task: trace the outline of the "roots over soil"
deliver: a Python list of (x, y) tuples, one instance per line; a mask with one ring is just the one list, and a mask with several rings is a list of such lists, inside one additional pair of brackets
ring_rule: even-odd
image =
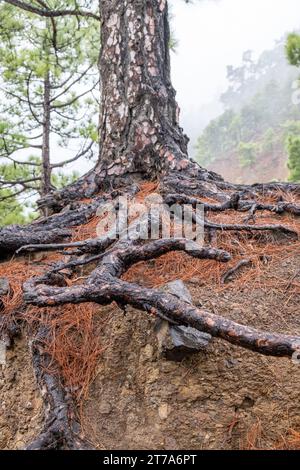
[[(99, 325), (100, 305), (114, 304), (126, 312), (128, 306), (146, 312), (151, 318), (160, 317), (172, 323), (190, 326), (227, 342), (266, 355), (291, 357), (300, 350), (300, 338), (287, 319), (279, 325), (249, 320), (246, 315), (239, 318), (225, 312), (214, 302), (213, 308), (200, 300), (192, 306), (159, 289), (166, 282), (177, 279), (189, 281), (201, 275), (200, 293), (211, 291), (221, 300), (229, 289), (237, 291), (241, 301), (245, 289), (261, 289), (265, 271), (281, 259), (293, 257), (299, 248), (299, 188), (292, 185), (241, 187), (226, 184), (220, 180), (203, 181), (199, 178), (188, 178), (175, 173), (156, 182), (138, 182), (129, 189), (121, 188), (97, 195), (94, 199), (83, 199), (73, 203), (65, 210), (22, 229), (22, 236), (18, 237), (19, 227), (11, 227), (1, 231), (2, 254), (8, 258), (1, 264), (0, 275), (9, 281), (9, 292), (1, 298), (1, 334), (9, 347), (21, 327), (29, 337), (34, 370), (44, 403), (44, 424), (40, 435), (27, 445), (27, 449), (77, 449), (91, 447), (90, 436), (85, 436), (81, 426), (84, 400), (88, 397), (89, 387), (95, 377), (100, 359), (110, 346), (105, 343), (99, 344)], [(166, 210), (174, 204), (188, 204), (191, 208), (200, 203), (204, 204), (205, 220), (205, 247), (183, 238), (149, 240), (141, 239), (139, 234), (149, 230), (151, 217), (147, 211), (142, 214), (129, 213), (119, 224), (130, 222), (129, 231), (134, 235), (131, 239), (115, 240), (105, 231), (102, 237), (96, 237), (96, 228), (101, 218), (97, 209), (108, 202), (120, 212), (118, 196), (127, 194), (131, 205), (143, 202), (149, 205), (153, 194), (161, 194)], [(297, 273), (285, 282), (275, 276), (262, 286), (269, 296), (275, 287), (290, 299), (297, 295), (298, 285)], [(214, 346), (210, 346), (210, 354), (214, 354)], [(18, 254), (9, 258), (14, 250)]]

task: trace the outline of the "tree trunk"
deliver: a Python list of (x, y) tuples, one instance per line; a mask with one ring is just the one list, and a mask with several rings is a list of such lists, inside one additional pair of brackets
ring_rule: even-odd
[(72, 200), (91, 196), (99, 191), (130, 184), (138, 179), (145, 178), (152, 179), (171, 172), (184, 172), (203, 181), (222, 181), (220, 176), (204, 169), (189, 159), (187, 151), (188, 140), (179, 124), (179, 111), (170, 77), (170, 57), (169, 52), (170, 36), (167, 0), (101, 0), (99, 4), (101, 20), (101, 50), (99, 60), (99, 66), (101, 78), (101, 102), (99, 123), (100, 143), (98, 163), (90, 172), (66, 189), (49, 194), (38, 202), (40, 207), (50, 207), (56, 211)]
[(41, 192), (43, 196), (49, 193), (51, 189), (51, 177), (50, 154), (50, 91), (50, 75), (49, 70), (46, 73), (44, 80), (44, 89), (43, 112), (43, 125), (42, 148), (42, 181)]
[(179, 125), (179, 109), (175, 99), (175, 92), (171, 83), (170, 74), (168, 6), (166, 0), (130, 0), (115, 2), (105, 0), (101, 1), (101, 44), (100, 67), (102, 74), (102, 99), (100, 129), (100, 140), (101, 144), (99, 160), (96, 170), (100, 177), (133, 173), (155, 175), (167, 165), (175, 168), (178, 163), (187, 159), (187, 139)]

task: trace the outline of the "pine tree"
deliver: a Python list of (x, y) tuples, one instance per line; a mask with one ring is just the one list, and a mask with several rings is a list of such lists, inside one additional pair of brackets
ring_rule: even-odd
[[(294, 357), (300, 353), (300, 336), (260, 331), (190, 303), (164, 291), (125, 281), (122, 275), (134, 264), (152, 259), (173, 251), (184, 251), (191, 257), (227, 263), (232, 254), (211, 244), (218, 239), (215, 234), (246, 232), (249, 237), (255, 233), (271, 233), (287, 237), (290, 243), (298, 237), (293, 227), (277, 224), (262, 225), (255, 223), (255, 212), (268, 211), (273, 217), (284, 212), (294, 215), (300, 215), (300, 206), (281, 197), (278, 201), (278, 192), (299, 194), (299, 185), (286, 183), (247, 185), (238, 185), (224, 181), (222, 177), (201, 167), (187, 156), (187, 140), (179, 124), (179, 112), (170, 75), (168, 4), (166, 0), (101, 0), (99, 4), (101, 21), (101, 50), (99, 63), (101, 75), (100, 140), (99, 158), (94, 168), (74, 183), (41, 199), (40, 205), (52, 210), (53, 214), (23, 228), (13, 226), (0, 231), (0, 246), (4, 254), (53, 251), (63, 255), (55, 265), (47, 266), (41, 275), (24, 281), (24, 304), (37, 306), (34, 318), (36, 326), (32, 348), (34, 366), (45, 404), (45, 422), (42, 432), (27, 448), (32, 449), (82, 449), (88, 446), (77, 422), (74, 402), (58, 373), (52, 375), (53, 359), (45, 344), (49, 345), (49, 328), (58, 325), (63, 306), (67, 304), (94, 303), (100, 305), (108, 305), (115, 301), (122, 310), (128, 305), (161, 318), (173, 325), (193, 327), (200, 338), (208, 340), (214, 336), (233, 344), (265, 355)], [(175, 204), (180, 206), (188, 204), (190, 217), (196, 226), (199, 222), (195, 209), (202, 199), (204, 214), (205, 247), (185, 237), (177, 238), (144, 239), (142, 235), (150, 233), (149, 223), (156, 214), (138, 214), (129, 226), (132, 239), (117, 239), (106, 232), (103, 237), (86, 238), (84, 230), (80, 241), (70, 242), (71, 229), (94, 219), (100, 208), (105, 213), (115, 212), (120, 215), (120, 230), (127, 228), (127, 216), (122, 218), (122, 204), (117, 196), (126, 194), (131, 204), (145, 181), (152, 187), (154, 180), (163, 202), (163, 209), (170, 213)], [(6, 2), (46, 18), (87, 15), (84, 2), (79, 2), (67, 11), (58, 8), (58, 1), (41, 8), (41, 1), (6, 0)], [(210, 214), (229, 212), (236, 223), (217, 222)], [(77, 268), (83, 265), (91, 270), (87, 279), (78, 276)], [(254, 223), (243, 222), (240, 212), (247, 212)], [(230, 275), (237, 270), (238, 266), (228, 271)], [(27, 316), (22, 310), (21, 322)], [(88, 10), (93, 17), (98, 15), (92, 10)], [(226, 247), (231, 246), (227, 238)]]
[[(300, 182), (300, 136), (289, 135), (287, 139), (288, 161), (288, 167), (290, 171), (289, 180), (295, 182)], [(288, 59), (291, 64), (295, 66), (300, 67), (300, 35), (294, 33), (289, 35), (286, 46), (286, 51)]]
[[(41, 18), (31, 13), (4, 3), (0, 7), (0, 72), (1, 76), (0, 127), (0, 156), (3, 162), (12, 162), (16, 165), (28, 166), (28, 177), (22, 187), (16, 179), (15, 192), (19, 193), (28, 189), (37, 189), (42, 196), (53, 190), (53, 180), (51, 176), (53, 171), (84, 156), (92, 156), (97, 140), (98, 74), (97, 63), (99, 52), (99, 22), (92, 18), (84, 18), (73, 16), (64, 16), (56, 18)], [(80, 149), (76, 154), (64, 162), (55, 163), (51, 162), (51, 148), (55, 142), (61, 147), (62, 151), (71, 145), (73, 140)], [(59, 8), (67, 7), (71, 2), (59, 1)], [(20, 150), (27, 158), (20, 159)]]
[(289, 181), (294, 182), (300, 182), (300, 137), (298, 136), (294, 136), (290, 135), (287, 140), (287, 148), (289, 157), (288, 160), (288, 167), (290, 171), (289, 177)]

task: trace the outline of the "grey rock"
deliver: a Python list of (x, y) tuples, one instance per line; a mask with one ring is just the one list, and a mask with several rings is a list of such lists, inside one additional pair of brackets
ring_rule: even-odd
[[(197, 353), (206, 349), (212, 338), (209, 334), (200, 331), (193, 328), (180, 325), (172, 325), (167, 321), (160, 319), (158, 319), (155, 326), (155, 329), (158, 340), (160, 352), (166, 359), (174, 361), (181, 361), (187, 356)], [(181, 280), (176, 280), (165, 285), (162, 289), (166, 292), (173, 295), (182, 300), (192, 305), (192, 298), (190, 292)]]
[(189, 290), (184, 283), (180, 280), (176, 280), (166, 284), (166, 285), (162, 287), (162, 290), (168, 293), (173, 295), (179, 299), (184, 301), (190, 304), (192, 304), (192, 297)]
[(9, 282), (7, 278), (0, 278), (0, 296), (4, 296), (8, 294), (10, 290), (10, 287)]

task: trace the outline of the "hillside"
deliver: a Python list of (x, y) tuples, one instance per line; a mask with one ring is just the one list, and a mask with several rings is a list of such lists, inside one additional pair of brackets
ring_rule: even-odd
[(228, 74), (229, 88), (221, 97), (225, 110), (223, 114), (211, 121), (198, 139), (197, 148), (197, 159), (199, 163), (220, 174), (239, 183), (253, 183), (259, 180), (263, 182), (284, 180), (288, 178), (286, 141), (290, 135), (295, 136), (299, 134), (300, 108), (295, 96), (299, 72), (296, 67), (288, 65), (285, 52), (285, 38), (281, 39), (272, 50), (265, 51), (255, 62), (250, 51), (244, 53), (242, 65), (236, 68), (228, 65)]

